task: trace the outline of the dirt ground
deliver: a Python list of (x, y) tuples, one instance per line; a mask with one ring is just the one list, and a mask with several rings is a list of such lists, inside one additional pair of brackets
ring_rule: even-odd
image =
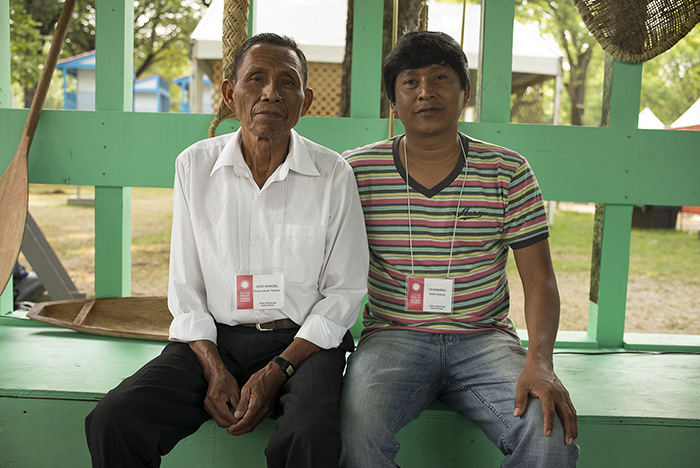
[[(92, 207), (67, 206), (67, 195), (74, 195), (76, 191), (63, 188), (32, 186), (30, 194), (30, 212), (36, 220), (79, 289), (90, 297), (94, 297), (94, 211)], [(668, 281), (663, 278), (631, 274), (629, 278), (626, 325), (626, 332), (634, 332), (700, 335), (700, 281)], [(164, 189), (133, 189), (132, 204), (132, 296), (165, 296), (167, 292), (168, 258), (172, 207), (172, 191)], [(560, 330), (586, 331), (588, 323), (590, 273), (559, 273), (557, 277), (561, 300)], [(511, 317), (518, 328), (525, 328), (522, 287), (516, 273), (510, 278), (512, 301)], [(679, 229), (700, 232), (700, 215), (682, 214), (677, 225)], [(89, 188), (82, 191), (85, 196), (92, 195)], [(22, 256), (19, 261), (25, 266), (29, 263)]]
[[(700, 282), (694, 280), (684, 281), (668, 281), (662, 277), (654, 277), (647, 275), (629, 274), (628, 283), (625, 328), (625, 332), (635, 333), (687, 334), (700, 335)], [(585, 331), (588, 325), (590, 278), (589, 273), (577, 274), (567, 274), (557, 273), (561, 304), (560, 330)], [(510, 316), (517, 328), (526, 329), (524, 315), (524, 299), (520, 279), (517, 275), (508, 275), (511, 288), (511, 311)], [(687, 213), (680, 213), (676, 229), (698, 233), (700, 250), (700, 216)], [(572, 209), (577, 208), (563, 206)]]
[[(700, 284), (669, 282), (646, 276), (629, 275), (628, 286), (625, 331), (631, 333), (687, 334), (700, 335)], [(585, 331), (588, 325), (589, 293), (590, 278), (588, 274), (558, 274), (557, 279), (559, 288), (561, 304), (560, 330)], [(511, 288), (511, 317), (517, 328), (526, 329), (524, 315), (524, 300), (520, 281), (516, 274), (516, 278), (509, 277)]]

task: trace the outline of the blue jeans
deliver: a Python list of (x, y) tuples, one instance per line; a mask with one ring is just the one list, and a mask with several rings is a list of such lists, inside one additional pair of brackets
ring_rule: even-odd
[(558, 415), (550, 438), (543, 435), (544, 416), (539, 399), (530, 398), (525, 414), (518, 418), (513, 417), (516, 386), (525, 364), (526, 352), (517, 339), (499, 331), (491, 331), (473, 334), (440, 334), (402, 330), (382, 330), (368, 337), (349, 358), (341, 398), (341, 432), (342, 442), (341, 467), (348, 468), (394, 467), (399, 444), (394, 436), (400, 429), (420, 415), (432, 401), (439, 399), (461, 415), (477, 424), (506, 457), (502, 467), (575, 467), (579, 452), (578, 445), (565, 445), (563, 425)]

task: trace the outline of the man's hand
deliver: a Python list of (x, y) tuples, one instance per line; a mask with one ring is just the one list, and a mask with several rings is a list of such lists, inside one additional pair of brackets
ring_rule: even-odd
[(237, 422), (230, 410), (239, 404), (240, 396), (240, 389), (236, 380), (233, 376), (225, 367), (218, 352), (216, 344), (208, 340), (201, 340), (188, 343), (196, 356), (201, 366), (205, 377), (208, 383), (208, 388), (204, 403), (204, 408), (214, 419), (220, 427), (227, 428), (233, 425)]
[(209, 377), (209, 385), (204, 402), (204, 408), (214, 419), (219, 427), (225, 428), (229, 428), (237, 422), (230, 410), (238, 406), (240, 399), (240, 390), (236, 379), (226, 369), (223, 372), (214, 374)]
[(242, 390), (240, 400), (233, 415), (235, 423), (228, 428), (227, 432), (232, 435), (241, 435), (253, 431), (257, 425), (273, 413), (275, 403), (281, 387), (286, 380), (286, 376), (278, 365), (270, 362), (266, 367), (253, 374)]
[[(234, 435), (239, 435), (253, 431), (260, 422), (272, 414), (279, 392), (287, 377), (277, 364), (270, 362), (264, 368), (252, 375), (241, 391), (240, 401), (236, 407), (234, 418), (237, 423), (227, 429), (227, 433)], [(288, 361), (297, 369), (305, 359), (322, 348), (302, 338), (295, 338), (293, 342), (279, 355)]]
[(525, 369), (519, 379), (516, 391), (514, 417), (520, 417), (525, 411), (529, 396), (538, 397), (541, 401), (544, 414), (544, 435), (549, 437), (553, 428), (556, 411), (562, 419), (565, 431), (565, 443), (569, 446), (573, 445), (578, 435), (576, 411), (572, 403), (568, 392), (555, 374), (550, 364), (533, 364), (527, 363)]

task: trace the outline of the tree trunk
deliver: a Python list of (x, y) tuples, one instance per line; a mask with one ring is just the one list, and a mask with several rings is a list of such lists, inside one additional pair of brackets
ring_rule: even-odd
[(587, 72), (592, 54), (592, 49), (590, 47), (583, 52), (578, 54), (575, 61), (568, 59), (571, 65), (570, 74), (570, 82), (564, 85), (570, 97), (572, 106), (571, 111), (571, 125), (579, 126), (583, 125), (583, 118), (585, 102), (585, 88)]
[[(340, 108), (339, 113), (341, 117), (350, 117), (351, 85), (352, 57), (352, 47), (354, 8), (354, 0), (348, 0), (348, 10), (346, 30), (346, 43), (341, 86)], [(418, 17), (423, 0), (399, 0), (398, 25), (398, 35), (399, 39), (405, 32), (416, 30), (418, 25)], [(392, 47), (393, 0), (384, 0), (383, 25), (382, 60), (391, 51)], [(389, 115), (389, 103), (382, 83), (380, 116), (387, 119)]]
[(24, 87), (24, 108), (30, 108), (37, 89), (37, 82), (30, 87)]
[(338, 117), (350, 117), (351, 85), (352, 57), (353, 46), (354, 6), (354, 0), (348, 0), (346, 30), (346, 37), (345, 52), (342, 66), (341, 89)]

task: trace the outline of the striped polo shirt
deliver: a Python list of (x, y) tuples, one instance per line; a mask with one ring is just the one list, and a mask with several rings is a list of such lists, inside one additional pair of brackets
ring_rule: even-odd
[[(467, 155), (466, 174), (464, 153), (450, 175), (441, 183), (429, 190), (419, 184), (411, 177), (408, 189), (410, 200), (410, 229), (405, 170), (397, 149), (403, 135), (347, 152), (343, 155), (354, 170), (364, 212), (370, 251), (370, 264), (368, 282), (369, 299), (363, 312), (363, 338), (380, 329), (404, 329), (442, 333), (470, 333), (497, 328), (515, 335), (514, 326), (507, 316), (509, 309), (509, 294), (506, 267), (508, 248), (523, 248), (548, 238), (548, 227), (541, 193), (534, 174), (524, 157), (512, 151), (459, 134)], [(449, 270), (454, 281), (452, 314), (406, 311), (406, 276), (430, 278), (445, 278)]]

